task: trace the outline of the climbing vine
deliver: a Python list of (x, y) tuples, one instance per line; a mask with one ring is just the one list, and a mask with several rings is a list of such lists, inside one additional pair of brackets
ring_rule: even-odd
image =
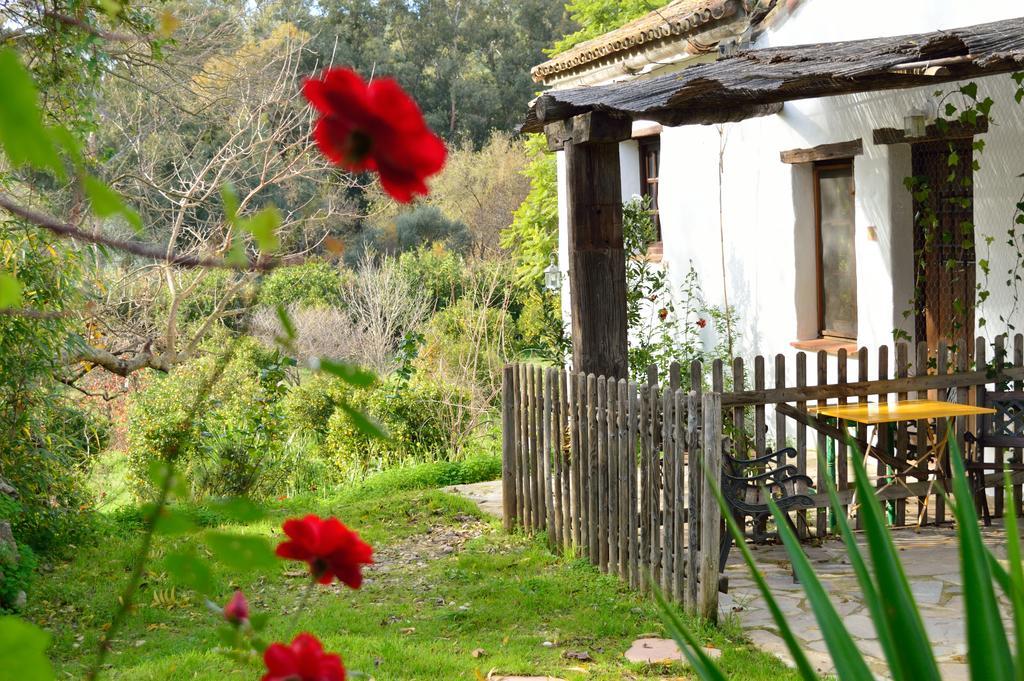
[[(935, 185), (922, 176), (914, 175), (904, 178), (904, 185), (913, 198), (915, 206), (914, 223), (922, 231), (914, 250), (914, 280), (913, 295), (903, 313), (903, 319), (910, 319), (921, 306), (928, 281), (927, 255), (944, 246), (958, 247), (975, 252), (979, 277), (974, 286), (973, 302), (978, 328), (989, 332), (989, 320), (985, 315), (993, 284), (1001, 278), (992, 268), (992, 246), (1001, 247), (995, 234), (978, 235), (975, 220), (963, 220), (953, 227), (943, 229), (939, 213), (944, 208), (963, 209), (972, 207), (972, 199), (956, 193), (957, 183), (964, 189), (973, 187), (973, 175), (981, 169), (980, 159), (986, 150), (986, 141), (980, 137), (972, 139), (970, 172), (962, 172), (964, 163), (954, 142), (948, 144), (947, 166), (950, 172), (941, 184)], [(993, 123), (992, 112), (995, 102), (991, 97), (980, 97), (977, 83), (970, 82), (947, 91), (935, 91), (937, 113), (934, 125), (939, 137), (949, 137), (956, 127), (976, 128), (982, 120)], [(1008, 336), (1018, 329), (1012, 320), (1020, 309), (1020, 288), (1024, 275), (1024, 190), (1022, 190), (1005, 233), (1005, 245), (1012, 258), (1006, 270), (1005, 285), (1010, 294), (1010, 307), (997, 313), (1000, 328), (996, 336)], [(969, 318), (969, 301), (954, 296), (952, 327), (954, 335), (974, 333), (965, 325)], [(1024, 71), (1011, 76), (1016, 85), (1015, 100), (1018, 105), (1024, 102)], [(939, 264), (949, 272), (965, 264), (953, 258), (947, 258)], [(904, 329), (893, 329), (894, 340), (911, 341), (911, 335)], [(990, 369), (1005, 364), (1005, 355), (992, 357)], [(961, 350), (954, 344), (949, 348), (954, 352)]]

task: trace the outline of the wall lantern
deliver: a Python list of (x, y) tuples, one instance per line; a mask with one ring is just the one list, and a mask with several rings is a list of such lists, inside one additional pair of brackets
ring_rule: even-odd
[(544, 269), (544, 285), (546, 290), (550, 292), (557, 292), (561, 289), (562, 281), (562, 274), (556, 262), (556, 253), (552, 252), (550, 256), (550, 264)]
[(927, 112), (920, 108), (916, 107), (908, 112), (904, 117), (904, 131), (907, 138), (920, 138), (926, 135), (928, 116)]

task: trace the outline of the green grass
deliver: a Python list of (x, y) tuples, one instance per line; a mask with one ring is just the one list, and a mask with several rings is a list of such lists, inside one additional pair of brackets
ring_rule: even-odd
[[(364, 671), (375, 679), (481, 679), (489, 673), (551, 674), (568, 679), (638, 679), (688, 676), (683, 667), (628, 665), (621, 655), (637, 635), (664, 633), (656, 606), (580, 560), (551, 555), (540, 539), (504, 534), (494, 520), (484, 519), (469, 501), (434, 490), (363, 490), (346, 491), (329, 500), (289, 499), (272, 505), (267, 518), (241, 527), (208, 509), (195, 509), (191, 515), (202, 526), (278, 537), (283, 518), (309, 512), (337, 515), (373, 545), (383, 564), (368, 572), (363, 589), (319, 588), (296, 615), (306, 584), (298, 564), (283, 562), (270, 569), (230, 573), (214, 565), (221, 590), (218, 602), (223, 603), (234, 586), (244, 589), (254, 610), (272, 615), (266, 638), (280, 641), (303, 629), (317, 634), (329, 649), (340, 653), (349, 669)], [(263, 668), (257, 659), (241, 665), (217, 650), (220, 619), (195, 602), (189, 591), (174, 588), (160, 561), (173, 545), (190, 544), (203, 553), (202, 533), (158, 538), (155, 557), (138, 598), (138, 607), (117, 639), (105, 679), (188, 679), (257, 678)], [(93, 656), (100, 632), (111, 616), (118, 593), (127, 576), (138, 535), (137, 513), (126, 510), (108, 520), (98, 545), (79, 548), (74, 559), (40, 575), (24, 616), (46, 627), (53, 636), (52, 655), (60, 678), (78, 678)], [(732, 678), (781, 680), (796, 677), (778, 661), (747, 646), (733, 624), (717, 629), (687, 618), (703, 640), (723, 649), (722, 666)], [(563, 657), (567, 651), (588, 653), (594, 661), (581, 662)]]

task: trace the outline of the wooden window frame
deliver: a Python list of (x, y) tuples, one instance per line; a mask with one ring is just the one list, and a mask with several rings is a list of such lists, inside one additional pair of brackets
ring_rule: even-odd
[[(641, 196), (645, 198), (651, 196), (650, 188), (652, 184), (660, 188), (661, 152), (660, 134), (654, 134), (638, 138), (639, 165)], [(662, 235), (660, 219), (660, 209), (658, 201), (654, 201), (650, 210), (654, 223), (656, 237), (653, 244), (662, 244)], [(657, 175), (652, 178), (648, 175), (648, 155), (653, 148), (657, 155)], [(660, 191), (657, 191), (657, 197), (660, 197)]]
[[(825, 327), (825, 318), (823, 252), (820, 177), (822, 171), (842, 169), (849, 168), (852, 181), (854, 177), (854, 161), (853, 157), (815, 162), (812, 167), (813, 183), (815, 254), (817, 306), (817, 331), (819, 339), (834, 339), (844, 341), (856, 341), (856, 333), (853, 337)], [(856, 245), (856, 225), (854, 231), (854, 249)], [(854, 190), (856, 193), (856, 185), (854, 180)], [(859, 317), (859, 301), (858, 303), (858, 319)]]

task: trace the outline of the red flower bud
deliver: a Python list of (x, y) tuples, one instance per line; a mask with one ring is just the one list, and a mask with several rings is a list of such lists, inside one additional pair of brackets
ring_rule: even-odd
[(230, 622), (237, 625), (247, 621), (249, 617), (249, 608), (246, 598), (241, 590), (236, 590), (229, 602), (225, 605), (223, 610), (225, 618)]
[(699, 318), (696, 323), (698, 327), (702, 328), (706, 327), (707, 323), (707, 320), (703, 318)]
[(262, 676), (262, 681), (345, 681), (346, 675), (340, 656), (333, 653), (325, 653), (319, 640), (313, 635), (306, 633), (300, 633), (293, 640), (291, 644), (273, 643), (264, 651), (264, 662), (268, 672)]
[(362, 583), (361, 565), (372, 563), (372, 547), (361, 540), (358, 535), (335, 518), (322, 519), (315, 515), (308, 515), (301, 519), (288, 519), (283, 525), (283, 530), (290, 539), (279, 544), (276, 550), (277, 555), (284, 558), (308, 562), (313, 578), (322, 584), (330, 584), (335, 577), (353, 589), (358, 589)]
[(668, 314), (668, 310), (666, 308), (663, 308), (659, 309), (658, 314), (659, 319), (663, 321), (667, 318)]

